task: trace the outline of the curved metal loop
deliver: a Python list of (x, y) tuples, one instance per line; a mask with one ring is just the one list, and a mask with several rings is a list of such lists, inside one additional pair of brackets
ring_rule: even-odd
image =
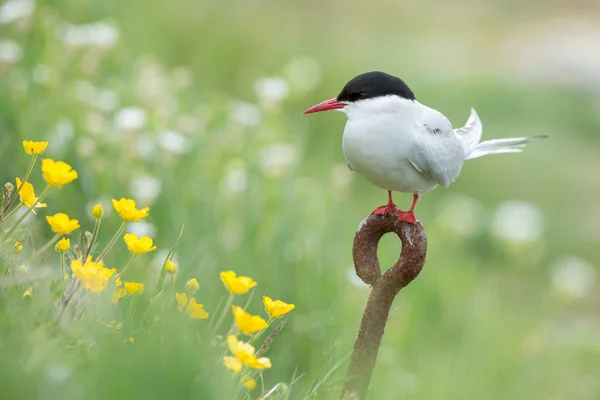
[[(371, 215), (361, 222), (354, 238), (353, 255), (355, 270), (360, 279), (367, 284), (374, 285), (377, 280), (382, 277), (382, 274), (377, 254), (379, 241), (383, 235), (393, 232), (397, 234), (402, 243), (402, 250), (396, 263), (383, 274), (386, 281), (390, 284), (395, 284), (399, 290), (415, 278), (421, 270), (425, 260), (427, 241), (423, 227), (421, 223), (412, 224), (399, 222), (395, 214), (389, 214), (385, 216)], [(407, 260), (402, 263), (403, 259)]]
[[(427, 247), (427, 241), (423, 227), (420, 222), (413, 224), (405, 222), (400, 222), (395, 214), (389, 214), (385, 216), (373, 215), (366, 218), (360, 225), (355, 236), (353, 250), (353, 256), (357, 275), (366, 283), (373, 286), (365, 309), (355, 344), (347, 376), (342, 393), (342, 400), (361, 400), (365, 398), (375, 364), (379, 348), (384, 332), (390, 309), (395, 297), (400, 290), (418, 276), (424, 265)], [(402, 241), (402, 250), (398, 260), (394, 265), (382, 274), (377, 255), (377, 250), (379, 241), (383, 235), (392, 232), (396, 233)]]

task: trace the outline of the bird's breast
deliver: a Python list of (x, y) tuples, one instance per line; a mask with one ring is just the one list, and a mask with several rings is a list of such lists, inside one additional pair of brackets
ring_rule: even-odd
[(353, 120), (348, 120), (343, 134), (342, 147), (344, 155), (351, 169), (359, 173), (372, 183), (384, 189), (412, 193), (424, 193), (434, 188), (438, 184), (417, 171), (410, 162), (411, 152), (414, 148), (416, 130), (410, 121), (404, 121), (394, 118), (393, 114), (384, 114), (371, 118), (364, 118)]

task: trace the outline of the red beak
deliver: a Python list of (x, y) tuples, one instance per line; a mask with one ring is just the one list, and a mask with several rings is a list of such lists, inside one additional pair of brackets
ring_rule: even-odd
[(320, 103), (311, 107), (302, 113), (304, 114), (308, 114), (316, 112), (326, 111), (328, 110), (344, 108), (347, 104), (339, 102), (336, 98), (332, 98), (332, 99), (327, 100)]

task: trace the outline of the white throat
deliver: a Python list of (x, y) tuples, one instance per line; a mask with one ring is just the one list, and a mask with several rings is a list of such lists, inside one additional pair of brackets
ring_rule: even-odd
[(374, 98), (361, 100), (350, 103), (345, 107), (338, 110), (346, 114), (349, 121), (365, 118), (369, 118), (383, 114), (409, 114), (414, 113), (416, 109), (423, 106), (415, 100), (408, 100), (395, 95), (389, 95)]

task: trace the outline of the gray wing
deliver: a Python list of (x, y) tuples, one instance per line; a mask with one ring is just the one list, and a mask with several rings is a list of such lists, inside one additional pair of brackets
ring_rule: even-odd
[(417, 131), (413, 150), (412, 152), (413, 156), (410, 161), (414, 168), (424, 175), (441, 185), (448, 186), (457, 178), (461, 170), (464, 160), (464, 150), (462, 142), (455, 133), (449, 120), (442, 114), (435, 110), (424, 106), (424, 110), (417, 123)]

